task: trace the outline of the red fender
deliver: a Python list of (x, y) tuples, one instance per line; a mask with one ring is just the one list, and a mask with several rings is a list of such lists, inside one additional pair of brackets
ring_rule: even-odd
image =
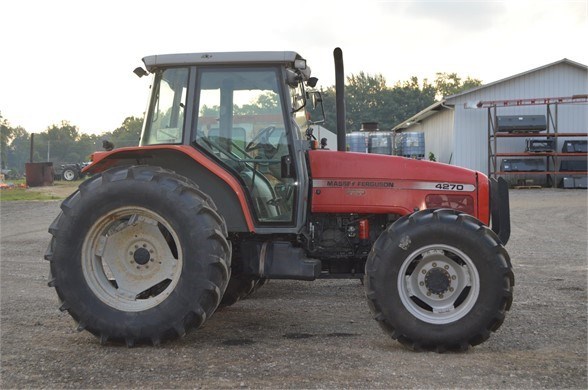
[(251, 211), (246, 200), (246, 196), (239, 182), (223, 168), (217, 165), (203, 154), (190, 146), (182, 145), (154, 145), (150, 146), (119, 148), (109, 152), (97, 152), (92, 155), (92, 163), (84, 168), (83, 172), (95, 174), (117, 165), (118, 162), (122, 160), (147, 158), (155, 152), (165, 150), (179, 152), (189, 157), (209, 170), (224, 181), (233, 190), (239, 201), (242, 208), (249, 231), (254, 232), (254, 224)]

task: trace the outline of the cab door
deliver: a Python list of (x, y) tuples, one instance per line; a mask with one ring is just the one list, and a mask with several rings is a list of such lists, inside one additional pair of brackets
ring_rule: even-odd
[(291, 127), (286, 105), (282, 98), (284, 92), (281, 87), (279, 67), (249, 68), (206, 67), (198, 68), (196, 86), (196, 117), (193, 134), (193, 144), (226, 169), (241, 182), (254, 211), (256, 226), (295, 226), (296, 207), (298, 195), (296, 183), (297, 174), (293, 164), (283, 174), (282, 161), (285, 156), (293, 156)]

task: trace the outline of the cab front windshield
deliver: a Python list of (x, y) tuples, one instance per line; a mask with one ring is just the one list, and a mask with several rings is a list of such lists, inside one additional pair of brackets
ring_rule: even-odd
[(188, 68), (171, 68), (168, 69), (156, 71), (153, 86), (154, 90), (148, 116), (145, 125), (145, 129), (141, 141), (141, 145), (167, 144), (182, 143), (188, 81)]

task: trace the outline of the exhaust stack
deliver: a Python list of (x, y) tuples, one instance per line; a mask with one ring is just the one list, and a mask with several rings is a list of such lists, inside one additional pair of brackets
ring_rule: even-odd
[(344, 71), (342, 50), (337, 47), (333, 51), (335, 66), (335, 78), (336, 100), (337, 126), (337, 151), (346, 151), (346, 112), (344, 84)]

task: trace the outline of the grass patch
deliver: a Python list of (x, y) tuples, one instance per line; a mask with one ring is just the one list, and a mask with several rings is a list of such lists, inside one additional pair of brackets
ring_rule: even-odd
[(7, 183), (15, 185), (14, 187), (0, 190), (0, 201), (35, 201), (56, 200), (60, 200), (64, 199), (74, 192), (83, 181), (84, 180), (79, 180), (70, 182), (66, 181), (55, 181), (52, 185), (39, 187), (21, 188), (17, 186), (26, 184), (24, 180), (14, 180)]
[(16, 189), (8, 189), (0, 191), (0, 201), (19, 201), (42, 200), (56, 200), (63, 199), (63, 197), (36, 191), (31, 191), (27, 189), (22, 189), (18, 188)]

